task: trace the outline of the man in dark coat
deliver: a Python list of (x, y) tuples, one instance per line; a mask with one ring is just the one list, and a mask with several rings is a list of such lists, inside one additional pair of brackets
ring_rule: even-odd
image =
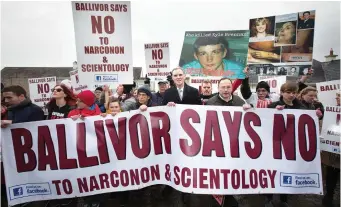
[(4, 100), (8, 107), (7, 116), (7, 120), (2, 120), (1, 123), (1, 127), (4, 128), (11, 124), (18, 123), (37, 121), (44, 120), (44, 113), (42, 109), (38, 106), (32, 103), (27, 97), (25, 89), (20, 86), (8, 86), (10, 87), (5, 87), (2, 91), (3, 96)]
[(174, 82), (175, 87), (172, 87), (166, 90), (164, 95), (163, 104), (164, 105), (171, 104), (169, 105), (179, 104), (200, 105), (202, 103), (198, 89), (195, 88), (190, 86), (185, 83), (185, 75), (183, 69), (179, 67), (172, 70), (172, 78)]

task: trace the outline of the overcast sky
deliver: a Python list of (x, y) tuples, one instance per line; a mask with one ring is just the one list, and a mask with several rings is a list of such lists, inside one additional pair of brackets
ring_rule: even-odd
[[(330, 48), (334, 48), (334, 53), (340, 55), (340, 2), (226, 2), (215, 2), (211, 0), (203, 1), (151, 1), (145, 0), (143, 1), (132, 1), (132, 33), (133, 55), (133, 66), (145, 68), (144, 43), (163, 42), (170, 42), (170, 53), (171, 67), (177, 66), (182, 46), (185, 31), (207, 31), (248, 29), (249, 19), (257, 17), (268, 16), (310, 10), (316, 10), (314, 58), (320, 61), (324, 61), (324, 56), (329, 53)], [(1, 2), (1, 68), (6, 67), (72, 67), (72, 63), (76, 58), (76, 51), (71, 2)]]

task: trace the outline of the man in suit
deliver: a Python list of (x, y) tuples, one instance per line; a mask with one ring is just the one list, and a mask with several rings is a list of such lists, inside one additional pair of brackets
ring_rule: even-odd
[[(166, 90), (164, 96), (163, 101), (163, 105), (174, 106), (177, 104), (199, 105), (201, 105), (202, 104), (200, 96), (198, 89), (195, 88), (190, 86), (185, 83), (185, 76), (184, 72), (182, 68), (178, 67), (179, 68), (176, 68), (171, 71), (173, 81), (175, 85)], [(163, 197), (167, 199), (171, 197), (168, 196), (172, 193), (173, 189), (172, 187), (166, 185), (162, 193)], [(184, 203), (186, 203), (185, 197), (187, 197), (185, 193), (181, 193), (182, 201)]]
[(185, 83), (185, 76), (184, 72), (182, 68), (179, 67), (172, 70), (172, 78), (174, 82), (175, 87), (172, 87), (166, 90), (164, 95), (163, 104), (164, 105), (168, 105), (173, 106), (176, 104), (202, 105), (201, 104), (201, 100), (198, 89), (195, 88), (190, 86)]
[(314, 28), (314, 20), (312, 19), (310, 19), (310, 13), (309, 11), (305, 11), (303, 14), (304, 20), (300, 20), (298, 25), (298, 29), (303, 29)]

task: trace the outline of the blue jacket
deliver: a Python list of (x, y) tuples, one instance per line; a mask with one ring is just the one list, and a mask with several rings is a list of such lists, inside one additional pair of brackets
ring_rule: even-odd
[(98, 106), (99, 107), (101, 112), (104, 113), (106, 112), (106, 107), (105, 109), (104, 103), (103, 105), (100, 101), (96, 100), (95, 102)]
[(163, 103), (163, 95), (165, 94), (161, 95), (158, 91), (157, 93), (153, 93), (152, 96), (152, 101), (158, 106), (163, 106), (162, 101)]
[(12, 120), (12, 123), (19, 123), (37, 121), (44, 120), (44, 111), (38, 106), (34, 104), (30, 101), (30, 100), (26, 99), (19, 104), (12, 106), (11, 105), (8, 109), (8, 120)]

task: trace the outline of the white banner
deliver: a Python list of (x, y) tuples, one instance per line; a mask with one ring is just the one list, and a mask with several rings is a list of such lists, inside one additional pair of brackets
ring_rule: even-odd
[(270, 88), (270, 92), (273, 93), (280, 94), (280, 88), (286, 81), (286, 76), (258, 76), (258, 82), (263, 81), (267, 82), (269, 84)]
[(74, 92), (78, 93), (82, 91), (83, 90), (87, 90), (88, 88), (88, 86), (86, 85), (80, 85), (79, 82), (78, 70), (74, 70), (69, 72), (70, 76), (71, 82)]
[(131, 19), (131, 11), (130, 2), (126, 1), (109, 2), (99, 2), (72, 2), (73, 15), (75, 32), (77, 55), (79, 79), (81, 84), (90, 86), (97, 85), (102, 85), (109, 83), (132, 84), (133, 80), (132, 48)]
[(152, 80), (166, 80), (166, 76), (170, 75), (170, 64), (169, 47), (169, 43), (151, 43), (149, 44), (145, 44), (145, 54), (147, 73), (148, 77)]
[(34, 78), (28, 79), (29, 89), (30, 95), (31, 102), (41, 107), (43, 107), (50, 101), (51, 95), (51, 90), (55, 87), (56, 83), (56, 77), (54, 76), (55, 77), (50, 77)]
[(324, 105), (335, 106), (337, 105), (336, 98), (336, 93), (339, 92), (340, 92), (340, 80), (333, 80), (335, 81), (331, 81), (316, 83), (316, 87), (318, 91), (317, 97), (318, 95), (318, 100), (324, 104)]
[(340, 154), (340, 137), (341, 133), (340, 122), (340, 112), (341, 107), (339, 106), (326, 106), (324, 115), (322, 128), (321, 131), (321, 150), (338, 154)]
[(320, 144), (318, 137), (318, 120), (314, 111), (298, 110), (253, 109), (245, 113), (241, 107), (211, 106), (198, 106), (178, 105), (174, 107), (165, 106), (150, 108), (145, 112), (135, 111), (123, 112), (114, 117), (88, 117), (83, 121), (74, 121), (67, 119), (15, 124), (2, 130), (2, 136), (8, 138), (3, 140), (3, 158), (9, 205), (39, 200), (68, 198), (86, 196), (103, 193), (140, 189), (151, 185), (160, 184), (169, 185), (180, 191), (198, 194), (262, 194), (273, 193), (296, 194), (323, 194), (321, 173)]

